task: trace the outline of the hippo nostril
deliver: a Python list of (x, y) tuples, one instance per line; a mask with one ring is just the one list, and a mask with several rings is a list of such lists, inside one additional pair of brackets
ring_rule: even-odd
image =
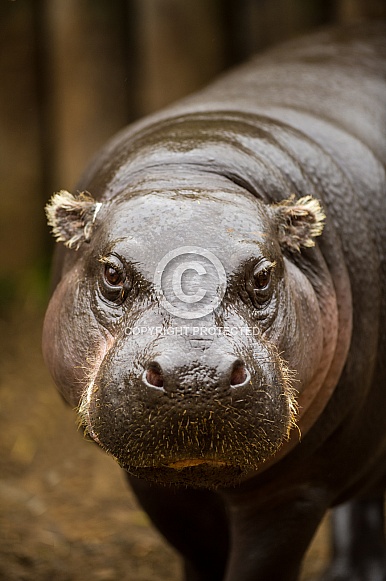
[(162, 371), (158, 363), (152, 363), (144, 373), (144, 377), (146, 381), (150, 386), (158, 388), (162, 388), (164, 384)]
[(242, 362), (236, 362), (233, 368), (231, 375), (230, 383), (231, 387), (242, 386), (247, 384), (250, 379), (250, 374)]

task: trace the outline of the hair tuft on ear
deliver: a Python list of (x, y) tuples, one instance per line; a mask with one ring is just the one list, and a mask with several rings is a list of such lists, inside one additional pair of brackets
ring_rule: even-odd
[(296, 200), (294, 195), (273, 206), (274, 211), (277, 217), (279, 241), (282, 246), (288, 250), (300, 252), (301, 247), (311, 247), (315, 245), (314, 238), (322, 234), (326, 217), (325, 213), (319, 201), (309, 195)]
[(95, 201), (91, 195), (87, 192), (82, 192), (74, 195), (62, 189), (61, 191), (53, 195), (45, 208), (48, 224), (52, 229), (52, 233), (57, 242), (63, 242), (65, 246), (78, 250), (82, 243), (90, 241), (92, 229), (96, 216), (102, 205), (101, 203)]

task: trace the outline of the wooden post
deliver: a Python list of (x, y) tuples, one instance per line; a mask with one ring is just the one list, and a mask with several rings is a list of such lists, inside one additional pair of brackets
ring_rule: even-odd
[(356, 22), (367, 19), (377, 19), (386, 18), (386, 5), (384, 0), (338, 0), (336, 3), (336, 20), (341, 23), (345, 23)]
[(43, 215), (42, 205), (37, 204), (36, 200), (43, 200), (39, 196), (41, 181), (39, 154), (39, 131), (37, 109), (37, 95), (35, 82), (33, 17), (32, 8), (29, 3), (6, 2), (2, 4), (0, 11), (0, 122), (0, 256), (0, 299), (6, 300), (9, 294), (14, 294), (14, 285), (20, 274), (26, 272), (37, 257), (41, 247)]
[(137, 15), (138, 62), (139, 104), (141, 114), (149, 113), (184, 95), (193, 91), (207, 82), (223, 67), (222, 54), (222, 29), (219, 22), (218, 3), (214, 0), (142, 0), (135, 0)]
[(122, 49), (120, 24), (116, 12), (117, 2), (97, 2), (90, 0), (45, 0), (46, 32), (48, 36), (50, 51), (47, 55), (50, 78), (50, 104), (52, 141), (55, 152), (55, 168), (54, 189), (73, 187), (86, 163), (106, 140), (126, 123), (129, 117), (127, 94), (130, 88), (130, 80), (125, 77), (125, 55)]

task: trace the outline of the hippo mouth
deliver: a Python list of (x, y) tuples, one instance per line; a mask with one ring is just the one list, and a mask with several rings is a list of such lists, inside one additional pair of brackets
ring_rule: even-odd
[(202, 459), (196, 458), (198, 459), (191, 459), (181, 460), (169, 463), (166, 467), (177, 470), (181, 470), (189, 467), (198, 466), (205, 464), (209, 466), (222, 468), (227, 465), (225, 461), (209, 460)]
[[(244, 478), (260, 469), (267, 459), (273, 456), (287, 438), (288, 420), (285, 414), (286, 410), (281, 409), (282, 422), (264, 424), (264, 430), (256, 423), (248, 421), (249, 417), (244, 418), (238, 414), (239, 430), (231, 431), (228, 426), (233, 427), (232, 415), (228, 415), (227, 419), (211, 415), (203, 410), (190, 418), (186, 416), (169, 417), (155, 425), (139, 426), (132, 421), (122, 426), (118, 423), (111, 429), (113, 420), (119, 420), (116, 415), (109, 416), (110, 421), (99, 425), (95, 420), (91, 426), (85, 426), (88, 436), (115, 458), (121, 467), (131, 475), (137, 478), (162, 484), (214, 489), (238, 486)], [(103, 430), (106, 424), (110, 427), (107, 432)], [(183, 427), (181, 417), (186, 418)], [(285, 402), (282, 397), (280, 403)]]
[(183, 485), (198, 488), (216, 488), (236, 486), (248, 475), (260, 470), (265, 461), (272, 457), (288, 438), (289, 428), (291, 424), (291, 412), (288, 399), (284, 397), (277, 397), (273, 406), (269, 394), (260, 393), (260, 403), (266, 397), (266, 405), (261, 407), (271, 413), (263, 414), (260, 409), (253, 413), (253, 394), (246, 393), (240, 402), (229, 400), (205, 400), (188, 404), (183, 400), (175, 402), (174, 409), (170, 405), (168, 399), (160, 393), (160, 400), (166, 402), (154, 414), (151, 409), (145, 414), (136, 399), (128, 416), (117, 413), (112, 405), (102, 405), (101, 397), (88, 408), (87, 421), (83, 423), (89, 436), (116, 459), (122, 468), (134, 477), (163, 484)]
[(202, 488), (213, 489), (233, 487), (238, 485), (243, 479), (245, 472), (242, 467), (226, 463), (225, 461), (219, 461), (207, 459), (194, 459), (190, 460), (181, 460), (160, 466), (154, 467), (136, 467), (120, 464), (130, 475), (140, 479), (155, 482), (159, 484), (168, 485), (186, 486), (196, 488)]

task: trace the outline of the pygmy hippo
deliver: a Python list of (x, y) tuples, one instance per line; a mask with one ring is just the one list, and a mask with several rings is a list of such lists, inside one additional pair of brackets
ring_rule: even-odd
[(320, 32), (274, 49), (227, 74), (202, 91), (130, 126), (113, 139), (85, 172), (75, 195), (62, 191), (53, 196), (47, 208), (49, 222), (60, 245), (56, 261), (56, 286), (46, 314), (43, 342), (44, 358), (62, 395), (77, 410), (86, 434), (117, 460), (126, 472), (138, 499), (154, 523), (183, 556), (186, 581), (295, 581), (305, 552), (326, 510), (333, 507), (334, 552), (324, 581), (385, 581), (386, 565), (383, 530), (383, 493), (386, 471), (386, 330), (386, 179), (386, 27), (381, 22)]

